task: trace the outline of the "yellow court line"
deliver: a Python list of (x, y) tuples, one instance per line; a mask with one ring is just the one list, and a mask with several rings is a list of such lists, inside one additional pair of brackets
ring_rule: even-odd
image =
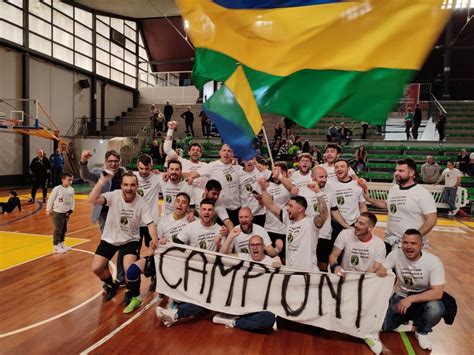
[[(436, 225), (439, 226), (460, 227), (464, 227), (468, 226), (470, 227), (474, 227), (474, 222), (463, 221), (462, 223), (458, 221), (449, 219), (442, 218), (438, 218)], [(388, 218), (387, 215), (383, 214), (377, 214), (377, 220), (386, 222)]]
[[(53, 250), (52, 236), (50, 235), (33, 234), (14, 232), (0, 231), (0, 272), (51, 254)], [(66, 237), (65, 244), (70, 247), (76, 246), (90, 240), (88, 239)]]

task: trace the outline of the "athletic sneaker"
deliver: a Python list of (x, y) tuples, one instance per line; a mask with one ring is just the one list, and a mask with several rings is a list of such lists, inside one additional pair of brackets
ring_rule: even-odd
[(56, 254), (61, 254), (66, 253), (66, 250), (62, 248), (60, 244), (56, 245), (54, 245), (53, 248), (53, 253)]
[(454, 217), (455, 216), (456, 216), (460, 209), (461, 208), (457, 208), (452, 212)]
[(413, 323), (414, 322), (410, 321), (409, 322), (405, 324), (402, 324), (393, 330), (396, 332), (409, 332), (413, 331)]
[(127, 314), (132, 312), (142, 304), (142, 298), (139, 296), (135, 296), (137, 297), (132, 297), (128, 305), (124, 308), (123, 313)]
[(383, 347), (382, 343), (379, 338), (365, 338), (364, 340), (366, 343), (375, 354), (381, 354)]
[(177, 309), (166, 309), (158, 306), (156, 309), (156, 313), (158, 318), (160, 318), (162, 322), (165, 326), (169, 327), (173, 324), (178, 320), (178, 313)]
[(70, 251), (71, 249), (72, 248), (64, 244), (64, 242), (63, 242), (59, 243), (59, 244), (63, 250), (64, 249), (66, 251)]
[(432, 348), (431, 340), (429, 338), (428, 334), (421, 334), (417, 332), (415, 332), (415, 336), (417, 340), (420, 347), (425, 350), (431, 350)]
[(113, 285), (105, 284), (104, 287), (105, 293), (104, 291), (103, 297), (103, 301), (106, 302), (110, 301), (115, 295), (116, 295), (118, 286), (115, 282)]
[(226, 328), (233, 328), (235, 325), (235, 321), (236, 321), (238, 317), (235, 316), (222, 313), (217, 313), (213, 318), (213, 323), (225, 325)]
[(127, 289), (124, 294), (124, 297), (123, 302), (124, 306), (127, 306), (130, 302), (132, 298), (132, 296), (130, 296), (130, 290)]
[(30, 199), (29, 198), (27, 202), (28, 204), (35, 203), (35, 199), (31, 198)]

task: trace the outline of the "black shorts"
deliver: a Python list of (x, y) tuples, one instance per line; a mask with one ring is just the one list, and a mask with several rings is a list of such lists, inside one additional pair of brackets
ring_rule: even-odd
[(325, 239), (319, 238), (318, 240), (316, 252), (317, 254), (317, 258), (318, 262), (326, 263), (326, 265), (329, 261), (329, 255), (331, 254), (334, 243), (332, 240)]
[(117, 251), (121, 251), (125, 255), (130, 254), (134, 255), (138, 258), (140, 258), (140, 241), (132, 241), (125, 244), (119, 246), (115, 246), (105, 241), (101, 240), (101, 241), (96, 250), (95, 254), (102, 256), (110, 261)]

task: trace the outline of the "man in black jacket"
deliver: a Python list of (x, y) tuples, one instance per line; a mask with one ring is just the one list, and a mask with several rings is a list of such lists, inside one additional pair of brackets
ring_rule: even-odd
[(164, 105), (163, 112), (165, 119), (165, 121), (163, 127), (163, 132), (165, 132), (168, 126), (168, 122), (170, 122), (173, 114), (173, 106), (171, 105), (169, 100), (167, 100), (166, 103), (166, 105)]
[(43, 196), (43, 203), (46, 203), (47, 191), (46, 182), (49, 176), (52, 169), (49, 159), (45, 155), (44, 151), (40, 148), (37, 152), (37, 156), (31, 161), (30, 165), (30, 169), (33, 174), (33, 183), (31, 193), (31, 199), (28, 200), (28, 203), (34, 203), (36, 195), (37, 190), (40, 186), (42, 188)]
[(419, 104), (417, 104), (414, 113), (414, 124), (412, 130), (413, 139), (416, 140), (418, 137), (418, 130), (421, 124), (422, 118), (422, 113), (419, 107)]

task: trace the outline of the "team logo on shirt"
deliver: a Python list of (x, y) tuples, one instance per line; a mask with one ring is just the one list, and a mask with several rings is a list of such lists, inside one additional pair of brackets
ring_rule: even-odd
[(394, 214), (397, 212), (397, 205), (395, 203), (391, 203), (393, 204), (390, 204), (390, 211), (393, 215)]
[(313, 209), (315, 213), (319, 214), (320, 210), (320, 208), (319, 204), (313, 204)]
[(249, 252), (247, 248), (241, 248), (241, 253), (249, 253)]
[(138, 189), (137, 192), (138, 195), (142, 197), (144, 196), (144, 191), (142, 189)]
[(199, 248), (203, 249), (207, 249), (207, 246), (205, 241), (200, 241), (199, 244)]
[(410, 287), (413, 286), (414, 283), (412, 278), (410, 277), (405, 276), (404, 279), (404, 283), (408, 286)]
[(252, 186), (251, 184), (247, 184), (246, 183), (245, 188), (247, 192), (252, 192), (253, 190)]
[(127, 225), (128, 223), (128, 218), (124, 216), (123, 215), (120, 219), (120, 223), (124, 225)]
[(165, 198), (165, 202), (168, 203), (168, 204), (172, 202), (172, 196), (170, 195), (166, 195)]
[(341, 206), (344, 205), (345, 201), (344, 196), (340, 195), (341, 196), (337, 196), (337, 204)]
[(228, 174), (225, 174), (225, 178), (227, 182), (232, 182), (233, 180), (232, 175), (230, 173), (226, 173)]
[(355, 255), (353, 255), (351, 256), (351, 260), (350, 260), (352, 265), (358, 265), (359, 263), (359, 257)]
[(290, 234), (289, 232), (288, 237), (288, 243), (291, 244), (294, 238), (291, 232)]

